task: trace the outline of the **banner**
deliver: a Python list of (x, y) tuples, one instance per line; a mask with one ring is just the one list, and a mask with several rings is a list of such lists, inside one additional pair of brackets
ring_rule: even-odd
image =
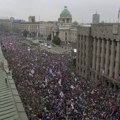
[(115, 73), (114, 78), (116, 80), (118, 80), (119, 74), (117, 73)]

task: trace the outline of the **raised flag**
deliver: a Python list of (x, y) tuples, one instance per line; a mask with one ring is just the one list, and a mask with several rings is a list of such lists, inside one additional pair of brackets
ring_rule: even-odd
[(58, 82), (59, 84), (61, 87), (61, 80), (60, 78)]
[(34, 69), (32, 69), (31, 72), (33, 75), (35, 73)]
[(52, 69), (50, 67), (48, 71), (49, 71), (49, 74), (52, 74)]
[(119, 75), (117, 74), (119, 73), (115, 73), (114, 78), (116, 80), (118, 80)]
[(120, 81), (120, 76), (119, 74), (118, 80)]
[(64, 94), (61, 90), (60, 95), (62, 99), (64, 96)]
[(45, 78), (45, 86), (49, 85), (48, 84), (48, 80), (49, 79)]
[(31, 50), (29, 46), (28, 47), (28, 52), (30, 52), (30, 50)]

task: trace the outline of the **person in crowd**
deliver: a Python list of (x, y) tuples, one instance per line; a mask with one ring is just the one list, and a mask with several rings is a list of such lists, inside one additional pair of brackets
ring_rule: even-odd
[(9, 70), (12, 71), (12, 76), (14, 80), (20, 96), (22, 100), (23, 104), (29, 120), (111, 120), (109, 119), (116, 120), (120, 120), (120, 108), (116, 105), (117, 97), (117, 92), (112, 90), (112, 89), (103, 85), (98, 86), (92, 81), (81, 78), (75, 71), (72, 65), (68, 64), (72, 61), (70, 56), (66, 54), (56, 54), (48, 52), (44, 50), (40, 50), (37, 46), (30, 46), (26, 44), (16, 35), (4, 36), (6, 35), (0, 35), (0, 41), (4, 55), (8, 62), (9, 66)]

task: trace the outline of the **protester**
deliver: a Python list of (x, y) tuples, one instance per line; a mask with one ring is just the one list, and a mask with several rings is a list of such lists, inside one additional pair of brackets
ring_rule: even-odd
[(110, 120), (112, 117), (112, 120), (120, 120), (120, 113), (119, 108), (116, 103), (117, 99), (117, 93), (110, 88), (105, 86), (101, 86), (97, 87), (95, 83), (89, 80), (85, 80), (75, 73), (75, 71), (70, 63), (71, 63), (71, 59), (69, 55), (63, 54), (56, 54), (50, 53), (44, 50), (40, 50), (37, 46), (29, 46), (21, 41), (18, 36), (13, 35), (9, 36), (0, 35), (0, 41), (5, 58), (8, 60), (9, 68), (12, 72), (12, 76), (14, 80), (23, 103), (26, 112), (28, 116), (29, 120)]

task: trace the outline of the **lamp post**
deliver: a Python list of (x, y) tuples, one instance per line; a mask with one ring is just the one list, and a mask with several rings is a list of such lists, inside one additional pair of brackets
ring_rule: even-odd
[(37, 26), (37, 42), (39, 42), (38, 38), (38, 34), (39, 26)]
[(120, 9), (119, 7), (118, 14), (118, 23), (119, 25), (120, 15)]

